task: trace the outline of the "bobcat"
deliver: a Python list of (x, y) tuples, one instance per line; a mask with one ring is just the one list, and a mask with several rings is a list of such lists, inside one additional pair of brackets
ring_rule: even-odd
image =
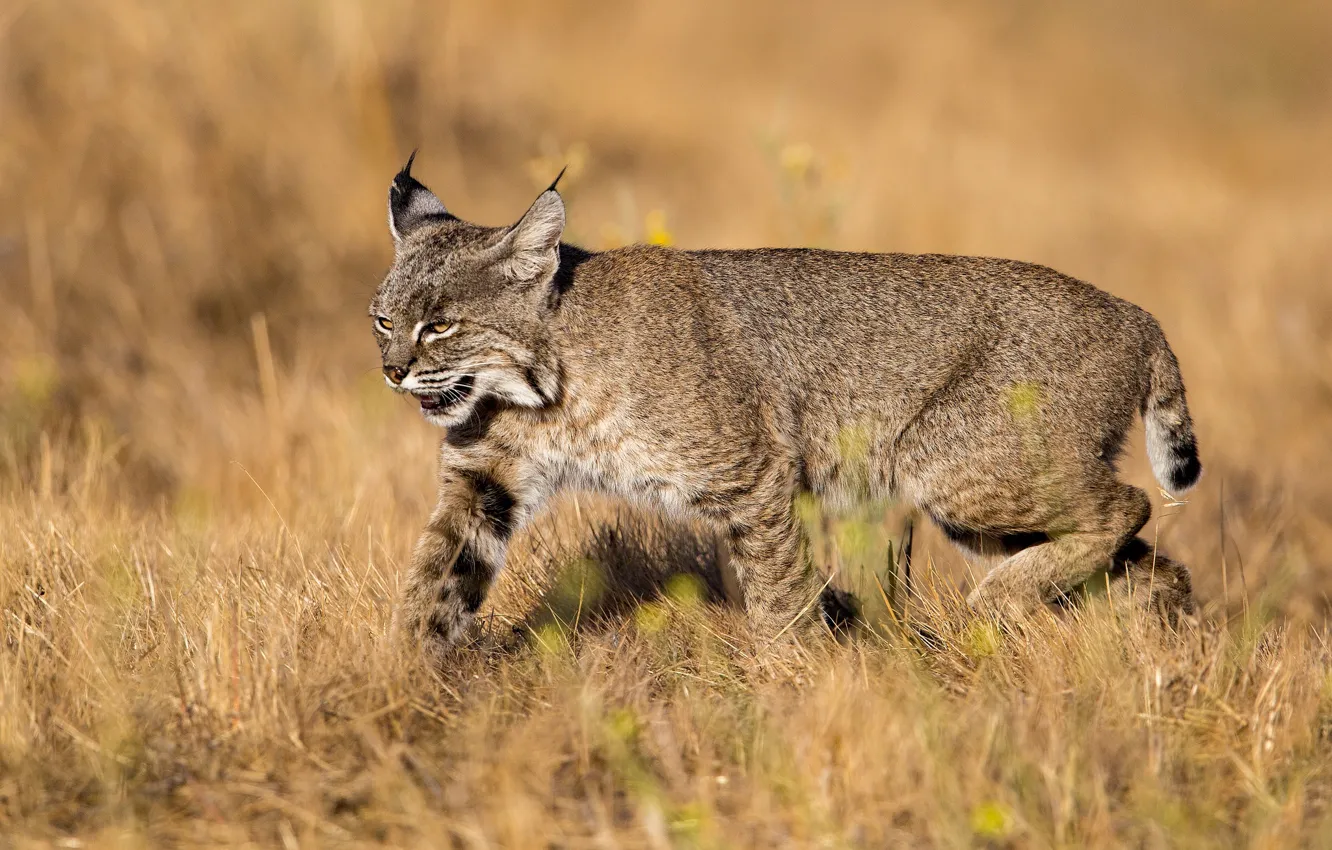
[(1162, 485), (1177, 494), (1192, 486), (1202, 472), (1177, 361), (1151, 314), (1085, 283), (1037, 265), (990, 258), (767, 249), (686, 251), (640, 245), (597, 253), (561, 242), (566, 208), (553, 183), (512, 227), (484, 227), (462, 221), (411, 175), (411, 158), (390, 186), (388, 212), (396, 258), (369, 306), (388, 386), (415, 397), (426, 420), (441, 428), (438, 502), (414, 552), (398, 617), (399, 626), (437, 650), (462, 639), (504, 562), (507, 541), (560, 488), (590, 489), (642, 500), (706, 522), (726, 537), (750, 624), (759, 634), (778, 635), (795, 623), (818, 622), (819, 590), (792, 502), (802, 491), (833, 499), (892, 498), (913, 503), (967, 550), (1007, 556), (972, 591), (967, 601), (978, 611), (1011, 618), (1055, 601), (1099, 571), (1136, 580), (1136, 599), (1166, 611), (1192, 610), (1189, 572), (1137, 536), (1152, 512), (1146, 493), (1116, 479), (1116, 461), (1136, 410), (1144, 416), (1151, 466)]

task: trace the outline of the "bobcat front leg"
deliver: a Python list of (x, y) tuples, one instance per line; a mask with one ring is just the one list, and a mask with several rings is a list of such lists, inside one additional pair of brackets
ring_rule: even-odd
[(809, 557), (804, 532), (793, 510), (793, 489), (781, 478), (761, 484), (732, 515), (729, 530), (731, 562), (741, 589), (748, 620), (757, 637), (768, 640), (802, 634), (817, 624), (820, 611), (819, 587)]
[(469, 629), (505, 559), (508, 540), (527, 511), (523, 510), (510, 487), (496, 468), (483, 469), (446, 469), (442, 472), (438, 503), (414, 551), (398, 616), (402, 635), (431, 651), (443, 651), (457, 644)]

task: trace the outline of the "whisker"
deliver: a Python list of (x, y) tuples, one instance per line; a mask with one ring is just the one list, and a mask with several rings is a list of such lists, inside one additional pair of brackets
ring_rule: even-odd
[[(495, 366), (509, 365), (503, 361), (492, 360), (469, 364), (453, 373), (446, 373), (442, 370), (436, 370), (426, 373), (412, 375), (419, 387), (433, 389), (454, 383), (469, 375), (474, 375), (477, 370)], [(446, 376), (438, 378), (434, 376)]]

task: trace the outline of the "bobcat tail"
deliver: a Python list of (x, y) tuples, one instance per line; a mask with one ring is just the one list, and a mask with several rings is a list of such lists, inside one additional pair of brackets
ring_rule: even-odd
[(1175, 356), (1162, 336), (1149, 359), (1148, 387), (1142, 403), (1142, 415), (1145, 422), (1147, 450), (1153, 472), (1160, 484), (1172, 495), (1181, 495), (1196, 483), (1201, 473), (1196, 441), (1185, 397), (1184, 387)]

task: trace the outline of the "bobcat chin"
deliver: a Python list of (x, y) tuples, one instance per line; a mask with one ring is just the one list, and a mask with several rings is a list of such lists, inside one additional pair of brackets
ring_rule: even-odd
[(1189, 572), (1137, 536), (1152, 510), (1145, 492), (1117, 480), (1115, 463), (1136, 413), (1145, 421), (1151, 465), (1162, 485), (1178, 495), (1195, 483), (1201, 471), (1178, 364), (1155, 318), (1129, 303), (1043, 266), (992, 258), (790, 250), (683, 251), (642, 245), (596, 253), (563, 243), (565, 206), (554, 184), (510, 227), (483, 227), (461, 220), (410, 174), (410, 159), (390, 187), (388, 213), (396, 258), (369, 307), (389, 387), (415, 396), (426, 419), (441, 427), (438, 501), (413, 555), (398, 622), (438, 650), (463, 638), (502, 565), (509, 537), (561, 488), (591, 489), (651, 501), (706, 522), (727, 537), (750, 623), (762, 635), (818, 621), (820, 589), (792, 503), (804, 491), (834, 499), (895, 498), (915, 504), (961, 545), (980, 552), (1007, 554), (968, 597), (977, 610), (1015, 617), (1059, 599), (1099, 570), (1153, 590), (1132, 597), (1169, 612), (1191, 609)]

